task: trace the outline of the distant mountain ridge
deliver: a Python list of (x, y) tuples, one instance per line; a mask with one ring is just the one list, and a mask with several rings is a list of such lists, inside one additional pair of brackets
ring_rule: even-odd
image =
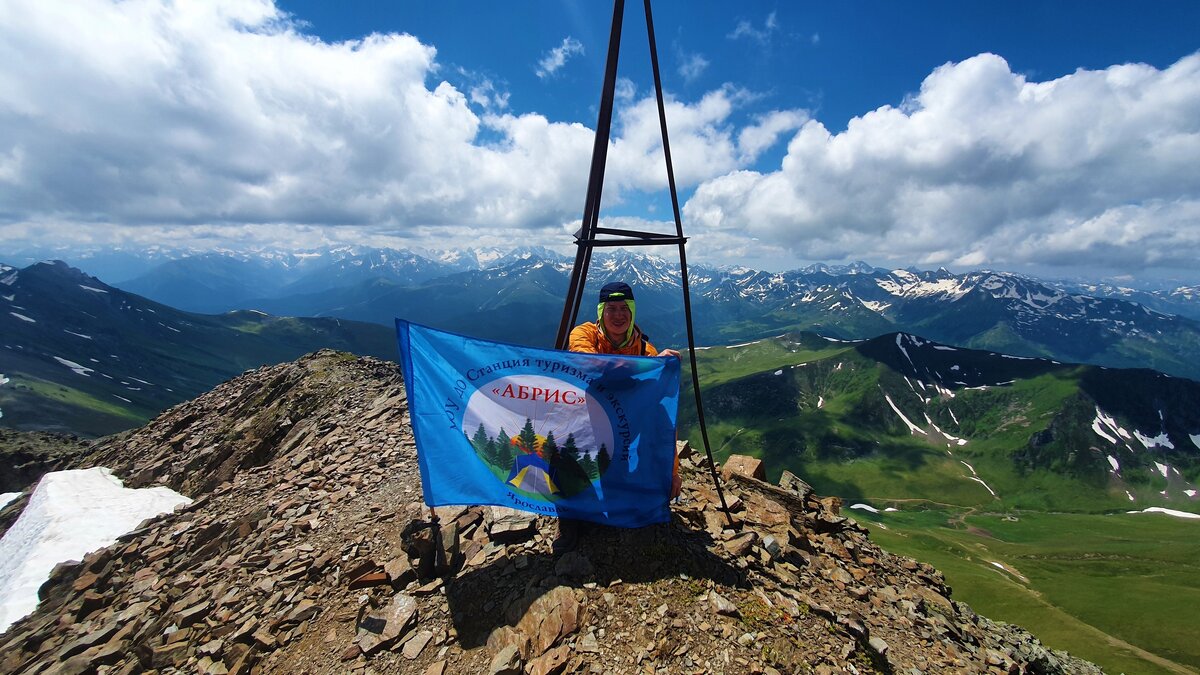
[[(247, 367), (284, 360), (326, 345), (394, 359), (391, 323), (396, 316), (457, 332), (522, 344), (550, 346), (557, 328), (572, 260), (538, 247), (431, 257), (413, 252), (343, 247), (320, 254), (195, 256), (178, 260), (155, 277), (142, 279), (169, 294), (191, 292), (215, 310), (223, 303), (255, 308), (219, 317), (200, 317), (137, 297), (60, 263), (0, 270), (0, 320), (10, 338), (5, 353), (9, 359), (29, 359), (22, 350), (41, 343), (85, 372), (121, 353), (116, 346), (101, 350), (88, 323), (115, 321), (110, 346), (180, 345), (192, 364), (204, 364), (198, 377), (165, 365), (178, 356), (160, 348), (150, 360), (130, 356), (131, 362), (165, 366), (170, 378), (183, 377), (191, 384), (172, 390), (195, 393)], [(693, 314), (698, 345), (733, 344), (803, 329), (842, 339), (863, 339), (898, 331), (946, 344), (1024, 356), (1118, 367), (1143, 367), (1200, 381), (1200, 323), (1125, 300), (1076, 294), (1031, 278), (1006, 273), (886, 270), (860, 263), (841, 267), (818, 265), (790, 272), (772, 273), (744, 268), (690, 267)], [(602, 251), (593, 260), (579, 321), (593, 318), (595, 290), (607, 280), (626, 279), (636, 287), (640, 324), (658, 347), (686, 345), (678, 265), (652, 256)], [(131, 388), (104, 390), (100, 398), (122, 409), (101, 414), (111, 420), (137, 407), (140, 420), (162, 408), (158, 400), (138, 392), (135, 380)], [(190, 342), (178, 333), (184, 324), (209, 327), (223, 337), (202, 339), (220, 347)], [(13, 291), (53, 269), (63, 278), (39, 287), (33, 302)], [(39, 377), (69, 375), (77, 383), (92, 383), (44, 355)], [(3, 397), (25, 389), (0, 386), (0, 414), (12, 416), (17, 409)], [(237, 300), (253, 294), (287, 293), (286, 288), (311, 290), (280, 297)], [(101, 315), (86, 309), (87, 303), (106, 297), (110, 305)], [(52, 313), (52, 331), (25, 303)], [(60, 392), (57, 405), (79, 409), (80, 401)], [(157, 311), (173, 320), (130, 322), (129, 317), (151, 318)], [(278, 316), (313, 316), (316, 321), (271, 319), (262, 313)], [(73, 357), (81, 345), (97, 350), (83, 359)], [(163, 379), (132, 371), (128, 375), (151, 383)], [(11, 379), (14, 368), (0, 360), (0, 373)], [(76, 432), (101, 434), (108, 424)], [(241, 355), (245, 345), (255, 357)]]
[[(858, 262), (848, 265), (815, 264), (799, 270), (775, 273), (740, 267), (689, 266), (696, 336), (699, 344), (726, 344), (800, 329), (847, 339), (862, 339), (893, 331), (909, 332), (948, 344), (1115, 367), (1146, 367), (1200, 381), (1200, 294), (1186, 288), (1151, 293), (1103, 284), (1075, 285), (1002, 272), (979, 271), (955, 274), (948, 271), (888, 270)], [(503, 252), (493, 249), (430, 252), (362, 247), (337, 247), (301, 253), (226, 254), (182, 257), (120, 286), (171, 306), (204, 313), (253, 308), (278, 316), (337, 317), (389, 326), (397, 316), (483, 337), (548, 347), (554, 339), (573, 260), (542, 247), (530, 246)], [(639, 297), (639, 323), (659, 346), (681, 346), (686, 341), (678, 264), (621, 250), (595, 252), (579, 320), (591, 319), (590, 300), (603, 282), (620, 278), (633, 284)]]
[(118, 289), (61, 262), (46, 262), (20, 269), (0, 264), (0, 424), (15, 429), (65, 431), (89, 436), (104, 435), (140, 424), (168, 406), (187, 399), (250, 368), (282, 362), (328, 345), (364, 354), (393, 359), (396, 347), (393, 331), (385, 327), (335, 319), (294, 319), (270, 317), (260, 312), (240, 311), (215, 316), (183, 312)]

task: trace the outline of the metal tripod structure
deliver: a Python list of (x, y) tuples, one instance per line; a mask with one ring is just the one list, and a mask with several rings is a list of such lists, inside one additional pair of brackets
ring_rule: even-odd
[(579, 310), (594, 247), (665, 245), (674, 245), (678, 248), (691, 375), (699, 424), (711, 475), (727, 520), (733, 523), (716, 471), (705, 423), (696, 359), (685, 247), (687, 240), (683, 232), (670, 148), (650, 0), (643, 0), (653, 75), (666, 168), (675, 226), (675, 234), (655, 233), (598, 227), (600, 206), (611, 126), (618, 58), (624, 12), (624, 0), (614, 0), (614, 10), (599, 112), (581, 229), (576, 233), (575, 240), (578, 248), (555, 344), (557, 349), (567, 349), (569, 334)]

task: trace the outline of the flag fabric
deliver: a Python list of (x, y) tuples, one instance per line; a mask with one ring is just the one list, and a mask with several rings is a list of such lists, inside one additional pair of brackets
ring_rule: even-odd
[(503, 344), (446, 332), (396, 319), (397, 335), (425, 502), (429, 506), (458, 505), (499, 505), (554, 517), (567, 517), (622, 527), (636, 527), (667, 521), (674, 459), (680, 371), (679, 359), (587, 354)]

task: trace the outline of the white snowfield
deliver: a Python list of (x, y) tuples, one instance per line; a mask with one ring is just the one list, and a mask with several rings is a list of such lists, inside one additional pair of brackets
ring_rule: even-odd
[(1150, 437), (1135, 429), (1134, 436), (1148, 449), (1158, 446), (1165, 447), (1169, 449), (1174, 449), (1174, 446), (1165, 432), (1161, 432), (1156, 436)]
[(73, 361), (56, 356), (53, 356), (54, 359), (74, 372), (79, 375), (86, 376), (90, 376), (89, 373), (94, 372), (94, 369), (84, 366)]
[(15, 499), (20, 496), (21, 493), (15, 492), (10, 493), (4, 493), (0, 494), (0, 509), (2, 509)]
[(892, 507), (888, 507), (882, 510), (882, 511), (867, 504), (857, 503), (850, 506), (851, 509), (855, 509), (864, 510), (876, 514), (888, 512), (898, 512), (898, 509)]
[(22, 514), (0, 541), (0, 634), (14, 622), (34, 610), (38, 602), (37, 591), (56, 564), (69, 560), (81, 560), (86, 553), (112, 544), (119, 536), (136, 528), (143, 520), (188, 504), (191, 500), (165, 487), (127, 490), (108, 468), (97, 468), (47, 473), (38, 484)]
[(1140, 511), (1134, 510), (1126, 512), (1130, 514), (1147, 513), (1160, 513), (1180, 518), (1191, 519), (1200, 519), (1200, 514), (1198, 514), (1159, 507), (1149, 507)]
[[(1131, 440), (1132, 436), (1117, 424), (1112, 416), (1106, 413), (1096, 406), (1096, 417), (1092, 425), (1093, 431), (1102, 437), (1114, 444), (1121, 444), (1118, 438), (1122, 438), (1126, 440)], [(1106, 433), (1106, 430), (1112, 433)]]

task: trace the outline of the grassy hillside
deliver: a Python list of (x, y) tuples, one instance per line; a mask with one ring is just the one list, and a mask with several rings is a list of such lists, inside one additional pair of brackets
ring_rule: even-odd
[(1200, 671), (1200, 644), (1193, 616), (1200, 597), (1200, 521), (1180, 519), (1160, 514), (1075, 514), (1020, 512), (1016, 514), (975, 514), (958, 510), (936, 509), (875, 514), (853, 509), (853, 517), (870, 528), (872, 538), (890, 551), (929, 562), (945, 573), (956, 597), (992, 619), (1017, 623), (1033, 631), (1046, 643), (1097, 663), (1110, 672), (1163, 674)]
[[(770, 479), (788, 470), (805, 477), (818, 491), (851, 499), (893, 500), (922, 499), (952, 506), (1090, 512), (1159, 505), (1188, 510), (1198, 509), (1193, 490), (1200, 476), (1200, 452), (1193, 438), (1200, 430), (1200, 384), (1147, 371), (1116, 371), (954, 348), (896, 334), (858, 343), (843, 343), (801, 333), (732, 347), (703, 350), (698, 357), (710, 442), (720, 459), (736, 453), (765, 458)], [(699, 438), (691, 396), (681, 403), (681, 436)], [(1102, 414), (1113, 422), (1107, 438), (1094, 430)]]
[[(1195, 490), (1200, 474), (1200, 384), (1146, 370), (1112, 370), (949, 347), (898, 333), (851, 344), (800, 334), (700, 352), (698, 357), (710, 442), (720, 460), (735, 452), (764, 458), (772, 481), (787, 469), (806, 479), (818, 492), (873, 506), (881, 513), (846, 508), (886, 549), (934, 564), (946, 574), (956, 596), (987, 616), (1027, 626), (1049, 644), (1098, 663), (1113, 673), (1185, 673), (1200, 670), (1200, 634), (1191, 618), (1200, 595), (1200, 521), (1125, 511), (1153, 506), (1200, 512)], [(681, 438), (700, 439), (691, 396), (681, 397)]]

